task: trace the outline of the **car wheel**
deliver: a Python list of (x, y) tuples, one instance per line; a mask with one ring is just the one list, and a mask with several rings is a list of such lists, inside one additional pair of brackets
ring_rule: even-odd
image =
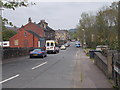
[(44, 55), (42, 55), (42, 58), (44, 58)]
[(47, 57), (47, 54), (44, 56)]
[(29, 58), (34, 58), (31, 56), (29, 56)]

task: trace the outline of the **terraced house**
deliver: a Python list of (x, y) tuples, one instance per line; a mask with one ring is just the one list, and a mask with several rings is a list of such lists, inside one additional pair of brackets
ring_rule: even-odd
[(55, 33), (55, 39), (58, 40), (68, 40), (69, 38), (69, 34), (67, 30), (56, 30)]
[(48, 40), (55, 40), (55, 30), (54, 30), (48, 26), (48, 23), (44, 20), (42, 20), (37, 24), (44, 30), (45, 34), (45, 39)]

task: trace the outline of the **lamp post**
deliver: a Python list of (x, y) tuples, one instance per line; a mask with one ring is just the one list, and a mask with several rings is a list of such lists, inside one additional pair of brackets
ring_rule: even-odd
[(83, 33), (83, 41), (82, 45), (84, 49), (86, 46), (86, 42), (85, 37), (86, 39), (85, 33), (85, 29), (82, 29)]

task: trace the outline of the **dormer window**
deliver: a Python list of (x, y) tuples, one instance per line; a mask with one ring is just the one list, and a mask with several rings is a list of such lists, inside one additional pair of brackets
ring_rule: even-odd
[(25, 32), (24, 31), (24, 36), (27, 37), (27, 33)]

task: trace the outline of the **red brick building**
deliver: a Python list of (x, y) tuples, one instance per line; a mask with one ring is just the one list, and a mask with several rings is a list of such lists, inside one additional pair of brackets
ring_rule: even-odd
[(28, 22), (29, 23), (25, 25), (20, 28), (19, 29), (17, 34), (10, 38), (10, 47), (43, 47), (45, 43), (44, 34), (44, 30), (38, 25), (34, 23), (32, 23), (31, 18), (29, 18)]

